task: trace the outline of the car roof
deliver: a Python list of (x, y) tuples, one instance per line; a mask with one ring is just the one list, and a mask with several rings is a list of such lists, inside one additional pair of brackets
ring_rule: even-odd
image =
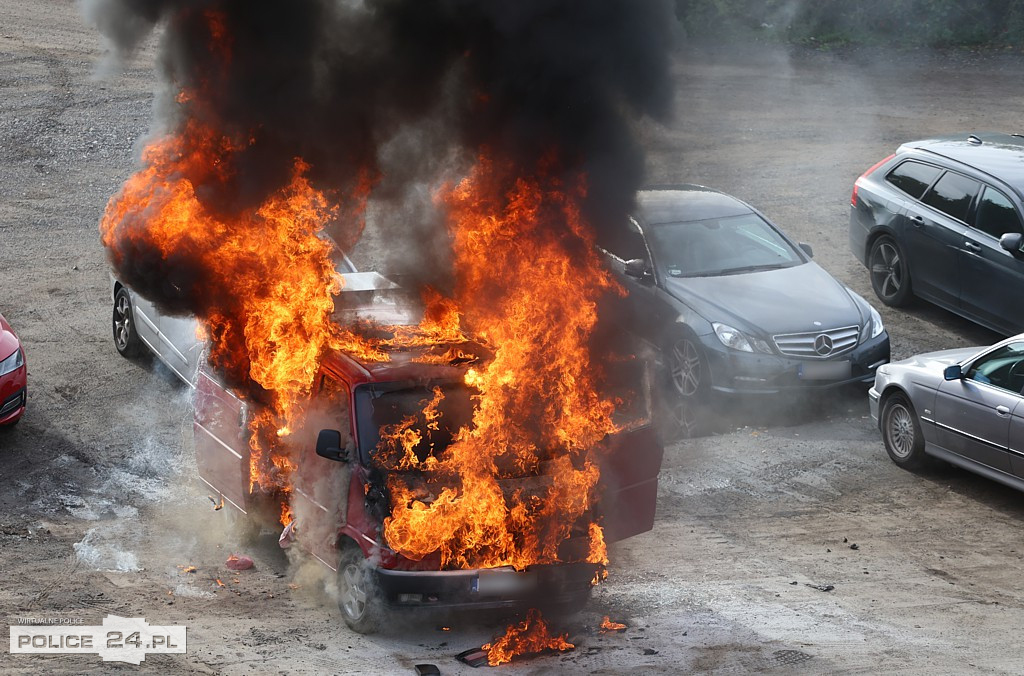
[(1024, 136), (992, 132), (981, 132), (970, 134), (965, 133), (931, 138), (902, 144), (898, 152), (916, 149), (944, 157), (974, 168), (1004, 181), (1019, 191), (1024, 190)]
[(648, 224), (653, 225), (727, 217), (751, 213), (752, 209), (740, 200), (721, 192), (702, 186), (690, 184), (684, 184), (676, 186), (655, 186), (638, 191), (637, 198), (640, 218)]

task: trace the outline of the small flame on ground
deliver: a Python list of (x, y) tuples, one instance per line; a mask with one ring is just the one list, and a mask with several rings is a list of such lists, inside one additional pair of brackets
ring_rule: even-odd
[(530, 609), (525, 620), (508, 627), (504, 636), (491, 643), (482, 646), (482, 650), (486, 651), (489, 665), (494, 666), (509, 662), (516, 656), (534, 654), (549, 650), (561, 652), (574, 649), (575, 645), (567, 641), (568, 634), (553, 636), (539, 610)]
[(622, 631), (626, 629), (627, 625), (617, 622), (612, 621), (608, 615), (605, 615), (600, 625), (601, 632), (603, 633), (615, 631)]

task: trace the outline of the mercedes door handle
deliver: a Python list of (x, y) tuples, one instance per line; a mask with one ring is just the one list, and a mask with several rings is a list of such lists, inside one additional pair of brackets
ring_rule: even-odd
[(974, 253), (981, 253), (981, 246), (973, 242), (969, 241), (964, 241), (964, 248), (968, 251)]
[(924, 219), (919, 215), (913, 215), (909, 217), (912, 224), (917, 227), (922, 227), (924, 224)]
[(1010, 414), (1010, 410), (1007, 406), (1000, 405), (995, 408), (996, 413), (1000, 416), (1005, 417)]

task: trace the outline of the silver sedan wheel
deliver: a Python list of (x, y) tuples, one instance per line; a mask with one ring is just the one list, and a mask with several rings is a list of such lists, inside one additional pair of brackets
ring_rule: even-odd
[(885, 431), (886, 441), (892, 454), (901, 459), (910, 458), (914, 450), (916, 433), (914, 424), (913, 413), (901, 402), (897, 402), (890, 405), (885, 424)]
[(131, 315), (130, 300), (126, 294), (119, 294), (115, 304), (113, 321), (114, 323), (114, 337), (116, 346), (118, 350), (123, 351), (128, 347), (132, 330), (132, 322)]
[(873, 282), (881, 297), (888, 300), (896, 297), (903, 285), (902, 261), (898, 250), (894, 244), (887, 241), (878, 246), (873, 253), (870, 268)]
[(352, 621), (359, 621), (366, 614), (368, 602), (368, 594), (366, 578), (360, 566), (354, 562), (345, 565), (339, 578), (339, 605)]
[(702, 383), (702, 364), (700, 352), (690, 339), (682, 338), (673, 344), (669, 355), (671, 379), (676, 392), (684, 397), (694, 397), (700, 390)]

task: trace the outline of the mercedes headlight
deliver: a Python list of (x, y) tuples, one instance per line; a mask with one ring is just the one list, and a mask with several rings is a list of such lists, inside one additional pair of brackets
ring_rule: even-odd
[(770, 346), (763, 340), (746, 334), (730, 326), (716, 322), (712, 324), (715, 334), (723, 345), (731, 349), (747, 352), (758, 352), (770, 354), (772, 351)]
[(880, 335), (884, 331), (884, 327), (881, 316), (874, 307), (869, 306), (870, 316), (868, 330), (869, 328), (868, 334), (870, 338), (874, 338)]
[(21, 348), (19, 347), (16, 351), (7, 358), (0, 362), (0, 376), (6, 375), (20, 368), (24, 365), (24, 356)]

